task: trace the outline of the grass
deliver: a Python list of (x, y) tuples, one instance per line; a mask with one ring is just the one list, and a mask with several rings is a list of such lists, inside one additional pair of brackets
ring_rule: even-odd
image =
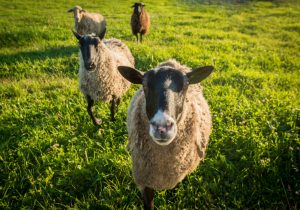
[[(151, 32), (144, 40), (143, 44), (136, 44), (129, 27), (132, 1), (112, 1), (102, 0), (85, 2), (80, 5), (90, 11), (100, 12), (106, 16), (108, 24), (107, 36), (121, 39), (129, 46), (136, 60), (136, 68), (144, 70), (150, 69), (168, 58), (175, 58), (184, 64), (194, 67), (213, 64), (217, 70), (203, 83), (205, 95), (210, 105), (213, 118), (213, 132), (211, 136), (206, 159), (198, 168), (173, 190), (156, 192), (155, 204), (157, 209), (300, 209), (300, 142), (299, 138), (300, 116), (300, 58), (300, 1), (242, 1), (238, 3), (231, 1), (183, 0), (166, 0), (145, 2), (152, 18)], [(139, 192), (132, 180), (130, 155), (125, 149), (127, 141), (126, 124), (126, 110), (130, 100), (138, 86), (133, 86), (123, 99), (115, 123), (109, 122), (109, 107), (105, 104), (97, 103), (96, 113), (105, 122), (99, 129), (93, 126), (85, 109), (86, 103), (78, 88), (78, 46), (70, 30), (73, 26), (73, 16), (66, 11), (78, 3), (68, 0), (58, 2), (18, 0), (8, 1), (0, 0), (0, 179), (0, 209), (140, 209), (142, 205)]]

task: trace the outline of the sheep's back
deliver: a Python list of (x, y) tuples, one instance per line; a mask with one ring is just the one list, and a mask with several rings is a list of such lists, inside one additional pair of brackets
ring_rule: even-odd
[(119, 66), (121, 65), (124, 66), (129, 66), (134, 68), (135, 62), (134, 63), (134, 58), (131, 52), (127, 46), (119, 40), (114, 38), (110, 38), (112, 39), (106, 40), (105, 39), (104, 43), (112, 53), (112, 55), (116, 58), (118, 67)]
[(148, 12), (144, 11), (143, 10), (140, 16), (140, 20), (141, 24), (140, 33), (145, 34), (149, 33), (150, 25), (151, 25), (150, 20), (150, 16)]
[(104, 17), (102, 15), (94, 13), (85, 13), (78, 24), (77, 32), (82, 35), (95, 33), (96, 35), (100, 35), (104, 30), (106, 27), (106, 21)]

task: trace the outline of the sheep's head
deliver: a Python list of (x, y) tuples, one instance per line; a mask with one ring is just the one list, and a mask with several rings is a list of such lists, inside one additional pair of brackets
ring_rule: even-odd
[(75, 7), (69, 10), (68, 11), (68, 12), (72, 12), (74, 13), (74, 17), (77, 22), (80, 22), (82, 15), (83, 12), (84, 14), (85, 10), (84, 10), (79, 6), (75, 6)]
[(134, 9), (134, 13), (139, 14), (141, 13), (142, 9), (145, 5), (145, 4), (141, 2), (139, 3), (134, 3), (134, 5), (132, 6)]
[(98, 46), (101, 41), (100, 37), (93, 35), (81, 35), (76, 32), (72, 31), (75, 36), (79, 41), (80, 49), (81, 53), (84, 63), (86, 70), (91, 71), (95, 69), (96, 65), (96, 60), (97, 56)]
[(213, 69), (213, 66), (200, 67), (186, 74), (166, 66), (143, 73), (130, 67), (119, 66), (118, 69), (122, 76), (134, 84), (143, 84), (143, 88), (146, 101), (146, 113), (148, 117), (150, 126), (149, 127), (149, 134), (156, 143), (160, 145), (168, 145), (173, 141), (177, 133), (177, 125), (182, 115), (186, 93), (189, 85), (197, 83), (209, 76)]

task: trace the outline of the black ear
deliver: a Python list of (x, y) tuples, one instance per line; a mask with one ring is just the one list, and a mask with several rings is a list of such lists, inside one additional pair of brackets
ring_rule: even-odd
[(126, 66), (118, 66), (118, 69), (120, 73), (123, 77), (129, 81), (134, 84), (142, 84), (143, 80), (143, 73), (133, 68)]
[(70, 9), (66, 12), (73, 12), (74, 10), (74, 8)]
[(99, 34), (99, 38), (102, 40), (104, 37), (106, 33), (106, 26), (101, 34)]
[(212, 72), (214, 68), (213, 66), (207, 66), (203, 67), (200, 67), (195, 69), (188, 73), (187, 72), (187, 76), (189, 80), (189, 84), (194, 84), (198, 83), (208, 77)]
[(82, 36), (78, 33), (73, 30), (72, 31), (75, 37), (79, 40), (80, 40)]

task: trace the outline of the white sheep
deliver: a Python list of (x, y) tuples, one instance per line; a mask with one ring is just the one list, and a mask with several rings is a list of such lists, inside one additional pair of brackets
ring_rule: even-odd
[(102, 40), (98, 37), (94, 35), (81, 35), (73, 31), (74, 34), (79, 41), (80, 51), (79, 86), (86, 98), (88, 105), (87, 110), (95, 125), (99, 125), (101, 121), (93, 116), (92, 108), (96, 99), (105, 102), (111, 102), (111, 120), (114, 121), (114, 115), (117, 107), (120, 101), (121, 96), (129, 89), (130, 83), (122, 77), (117, 69), (118, 66), (123, 65), (127, 65), (134, 68), (134, 59), (128, 47), (119, 40), (116, 39)]
[(143, 195), (145, 209), (154, 209), (154, 190), (172, 189), (189, 174), (195, 170), (201, 160), (204, 159), (205, 153), (212, 127), (210, 111), (207, 103), (203, 96), (202, 89), (199, 85), (194, 85), (206, 78), (213, 70), (213, 66), (208, 66), (195, 69), (192, 72), (188, 67), (181, 65), (176, 60), (168, 60), (154, 69), (149, 71), (144, 74), (130, 67), (120, 66), (118, 68), (121, 74), (129, 81), (136, 84), (143, 84), (143, 87), (138, 90), (132, 99), (127, 114), (127, 128), (129, 141), (127, 147), (131, 153), (133, 166), (133, 179), (140, 189)]
[(106, 31), (106, 21), (104, 17), (100, 14), (94, 13), (89, 13), (81, 8), (80, 6), (75, 6), (75, 7), (67, 11), (69, 12), (73, 12), (74, 14), (75, 28), (77, 32), (81, 35), (91, 34), (94, 33), (102, 39), (103, 39)]

